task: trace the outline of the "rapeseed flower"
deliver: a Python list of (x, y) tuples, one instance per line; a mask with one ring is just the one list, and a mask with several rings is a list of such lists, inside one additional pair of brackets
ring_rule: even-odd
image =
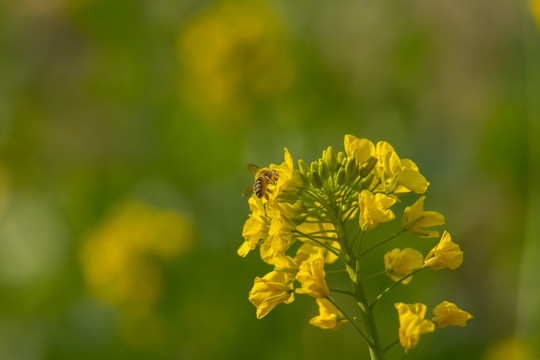
[(238, 250), (238, 254), (243, 257), (247, 255), (249, 251), (254, 250), (259, 243), (261, 239), (264, 239), (268, 236), (269, 220), (265, 215), (265, 210), (261, 199), (253, 195), (249, 200), (249, 205), (252, 212), (249, 216), (248, 220), (245, 222), (242, 234), (245, 240)]
[[(300, 159), (296, 170), (290, 152), (286, 149), (282, 164), (271, 164), (264, 168), (272, 171), (272, 180), (266, 189), (266, 195), (260, 199), (253, 195), (250, 201), (251, 214), (244, 227), (244, 243), (238, 253), (243, 256), (260, 244), (260, 258), (275, 269), (263, 277), (256, 278), (248, 299), (257, 307), (257, 318), (263, 317), (278, 304), (293, 302), (293, 293), (308, 295), (316, 299), (320, 314), (310, 320), (310, 324), (323, 329), (337, 330), (345, 319), (357, 330), (369, 348), (372, 359), (384, 360), (386, 350), (376, 330), (374, 307), (384, 296), (401, 283), (407, 284), (415, 274), (428, 267), (435, 270), (447, 267), (454, 269), (461, 264), (463, 255), (458, 246), (451, 242), (450, 235), (445, 231), (436, 247), (432, 249), (425, 259), (419, 251), (409, 248), (388, 250), (384, 257), (385, 271), (367, 272), (369, 259), (363, 260), (374, 250), (406, 232), (419, 237), (436, 237), (440, 234), (431, 227), (445, 224), (444, 217), (441, 213), (423, 210), (425, 195), (421, 197), (405, 209), (401, 222), (402, 230), (373, 242), (372, 233), (365, 232), (379, 226), (384, 231), (382, 224), (395, 220), (392, 206), (410, 193), (424, 194), (429, 184), (412, 160), (400, 159), (391, 145), (381, 140), (376, 146), (369, 140), (346, 135), (344, 139), (344, 151), (335, 152), (332, 146), (323, 151), (320, 158), (308, 164)], [(436, 326), (459, 325), (470, 318), (469, 314), (446, 302), (436, 307), (434, 321), (425, 319), (426, 308), (424, 304), (395, 303), (399, 316), (399, 341), (406, 351), (417, 346), (421, 335), (433, 331)], [(363, 282), (387, 274), (395, 282), (370, 300)], [(353, 297), (359, 306), (358, 317), (351, 316), (344, 312), (331, 296), (332, 291)], [(352, 288), (331, 287), (326, 283), (334, 277), (326, 278), (327, 273), (348, 275)], [(341, 263), (327, 272), (324, 265), (332, 263)]]
[(421, 335), (435, 331), (435, 324), (430, 320), (424, 319), (426, 311), (426, 305), (420, 303), (412, 304), (396, 303), (395, 306), (398, 312), (399, 318), (399, 339), (402, 346), (406, 349), (411, 349), (417, 346)]
[[(398, 281), (404, 277), (411, 273), (411, 271), (423, 265), (423, 255), (417, 250), (410, 248), (406, 248), (402, 250), (397, 248), (386, 253), (384, 257), (385, 268), (389, 277), (394, 281)], [(403, 284), (408, 284), (413, 277), (411, 276), (401, 282)]]
[(393, 212), (389, 209), (396, 201), (395, 199), (384, 194), (378, 193), (374, 194), (367, 190), (363, 190), (359, 195), (358, 201), (360, 212), (359, 220), (361, 229), (364, 230), (370, 230), (380, 223), (382, 223), (394, 220), (395, 216)]
[(455, 304), (445, 301), (438, 305), (434, 308), (433, 313), (435, 316), (432, 320), (438, 328), (443, 328), (450, 325), (465, 327), (466, 325), (466, 321), (472, 319), (473, 317), (471, 314), (458, 308)]
[(324, 264), (326, 260), (322, 257), (319, 257), (310, 262), (305, 261), (300, 265), (298, 273), (296, 275), (296, 279), (303, 287), (295, 289), (298, 294), (307, 294), (316, 298), (324, 298), (329, 296), (329, 290), (325, 280)]
[(452, 242), (450, 235), (447, 231), (445, 231), (436, 247), (431, 250), (426, 257), (424, 264), (433, 270), (440, 270), (445, 268), (449, 268), (453, 270), (459, 267), (463, 260), (463, 254), (458, 245)]
[(322, 329), (327, 329), (335, 331), (339, 329), (341, 323), (346, 322), (342, 315), (328, 299), (324, 298), (317, 298), (316, 301), (318, 305), (319, 311), (319, 315), (313, 318), (308, 322), (312, 325), (318, 327)]
[(249, 300), (257, 309), (257, 318), (259, 319), (265, 316), (277, 305), (281, 303), (290, 304), (294, 299), (294, 294), (293, 285), (294, 275), (279, 271), (272, 271), (264, 276), (263, 278), (257, 277), (255, 278), (253, 287), (249, 294)]
[(402, 227), (412, 234), (421, 237), (439, 237), (439, 232), (435, 230), (425, 230), (422, 228), (437, 226), (445, 224), (445, 219), (443, 215), (434, 211), (424, 211), (423, 207), (425, 196), (421, 196), (413, 205), (405, 208), (402, 220)]

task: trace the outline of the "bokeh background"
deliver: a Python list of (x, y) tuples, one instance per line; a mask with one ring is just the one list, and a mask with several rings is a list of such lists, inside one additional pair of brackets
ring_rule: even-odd
[[(246, 198), (239, 196), (253, 177), (244, 170), (247, 163), (281, 163), (285, 146), (295, 158), (313, 162), (329, 144), (340, 151), (345, 133), (392, 143), (401, 157), (414, 159), (430, 182), (425, 208), (444, 213), (451, 236), (464, 249), (465, 261), (459, 270), (423, 273), (378, 305), (380, 328), (388, 344), (398, 336), (394, 301), (423, 302), (430, 308), (447, 299), (475, 315), (466, 328), (445, 328), (423, 337), (410, 359), (538, 359), (540, 355), (540, 179), (540, 35), (533, 16), (533, 5), (540, 20), (540, 2), (492, 0), (458, 1), (447, 0), (239, 1), (157, 0), (21, 0), (0, 2), (0, 359), (368, 359), (364, 344), (351, 327), (345, 324), (338, 332), (324, 331), (307, 324), (318, 313), (314, 300), (300, 295), (291, 305), (280, 305), (260, 321), (247, 297), (254, 278), (271, 270), (253, 253), (244, 259), (235, 254), (242, 241), (241, 230), (249, 211)], [(426, 253), (435, 242), (403, 237), (392, 245), (413, 245)], [(373, 282), (373, 291), (389, 284), (388, 278)], [(371, 262), (382, 270), (382, 249)], [(398, 346), (389, 357), (401, 358)], [(338, 297), (351, 312), (355, 306)], [(380, 234), (393, 233), (390, 226)]]

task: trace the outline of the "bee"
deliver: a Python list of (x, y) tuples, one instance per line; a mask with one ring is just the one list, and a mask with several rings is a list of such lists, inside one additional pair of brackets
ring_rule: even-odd
[(245, 196), (249, 195), (253, 190), (258, 198), (261, 198), (266, 195), (267, 200), (268, 199), (267, 190), (268, 184), (275, 184), (278, 178), (278, 175), (276, 171), (267, 169), (265, 171), (256, 165), (252, 164), (247, 164), (247, 170), (253, 173), (257, 173), (258, 175), (253, 185), (249, 185), (249, 186), (245, 188), (242, 195)]

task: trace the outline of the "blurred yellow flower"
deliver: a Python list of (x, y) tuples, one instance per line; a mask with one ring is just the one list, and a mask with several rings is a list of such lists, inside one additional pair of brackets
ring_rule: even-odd
[(434, 211), (424, 211), (423, 207), (425, 196), (421, 196), (415, 203), (404, 210), (402, 221), (402, 227), (406, 229), (410, 233), (422, 237), (439, 237), (439, 232), (435, 230), (428, 231), (421, 228), (443, 225), (445, 224), (445, 219), (443, 215)]
[(532, 12), (537, 22), (538, 27), (540, 28), (540, 0), (531, 0), (530, 2), (532, 10)]
[(484, 356), (483, 355), (482, 360), (536, 360), (539, 358), (535, 349), (538, 342), (533, 340), (527, 341), (521, 338), (512, 336), (508, 336), (497, 341), (490, 345)]
[(294, 294), (293, 285), (294, 275), (279, 271), (272, 271), (264, 276), (263, 278), (257, 277), (255, 278), (254, 285), (249, 294), (249, 300), (253, 305), (257, 307), (257, 319), (260, 319), (265, 316), (277, 305), (281, 303), (291, 303), (294, 299)]
[(362, 230), (372, 230), (377, 224), (394, 220), (395, 216), (389, 208), (397, 201), (393, 198), (381, 193), (374, 194), (367, 190), (363, 190), (359, 195), (359, 199), (360, 217), (359, 215), (360, 226)]
[(445, 231), (436, 247), (431, 250), (426, 257), (425, 263), (431, 270), (438, 270), (446, 268), (449, 268), (453, 270), (459, 267), (463, 261), (463, 254), (458, 245), (452, 242), (450, 235), (447, 231)]
[(322, 256), (310, 262), (304, 262), (300, 265), (298, 273), (296, 275), (296, 280), (301, 283), (302, 288), (297, 288), (296, 292), (300, 294), (307, 294), (316, 298), (323, 298), (329, 296), (329, 289), (326, 283), (325, 278), (324, 266), (325, 260)]
[(173, 211), (167, 210), (159, 210), (138, 202), (127, 202), (106, 218), (103, 224), (93, 231), (85, 241), (81, 250), (81, 259), (83, 271), (90, 291), (98, 298), (112, 305), (125, 306), (129, 311), (146, 312), (157, 302), (161, 295), (162, 279), (161, 273), (158, 263), (159, 259), (168, 259), (176, 256), (186, 251), (193, 241), (194, 236), (192, 227), (189, 222)]
[(435, 331), (435, 325), (431, 320), (424, 319), (426, 311), (426, 305), (420, 303), (412, 304), (396, 303), (395, 306), (398, 312), (400, 325), (399, 330), (399, 339), (402, 346), (407, 349), (411, 349), (417, 346), (421, 335), (427, 333)]
[(432, 320), (438, 328), (443, 328), (450, 325), (466, 327), (466, 321), (472, 319), (473, 317), (471, 314), (458, 308), (455, 304), (445, 301), (435, 307), (433, 311), (435, 316)]
[(323, 329), (329, 329), (335, 331), (339, 329), (341, 323), (348, 321), (343, 318), (343, 314), (341, 314), (329, 300), (325, 298), (316, 298), (319, 310), (319, 315), (312, 318), (309, 322), (310, 324)]
[[(397, 281), (408, 275), (413, 270), (423, 265), (423, 255), (417, 250), (410, 248), (406, 248), (402, 250), (395, 248), (384, 255), (385, 268), (387, 272), (387, 274), (392, 280)], [(413, 277), (411, 276), (403, 281), (402, 284), (408, 284)]]
[(182, 69), (182, 76), (180, 80), (180, 90), (182, 95), (192, 108), (205, 117), (207, 121), (214, 123), (226, 119), (232, 120), (246, 116), (257, 102), (265, 101), (281, 93), (290, 86), (294, 77), (293, 65), (287, 49), (283, 27), (279, 19), (263, 1), (223, 1), (215, 4), (192, 19), (179, 34), (178, 51)]

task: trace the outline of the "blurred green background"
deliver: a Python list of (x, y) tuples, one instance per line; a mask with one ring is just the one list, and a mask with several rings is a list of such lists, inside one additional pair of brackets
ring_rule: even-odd
[[(410, 359), (538, 359), (540, 338), (540, 189), (540, 37), (527, 1), (480, 0), (467, 2), (415, 0), (406, 2), (377, 0), (312, 1), (80, 0), (22, 0), (0, 2), (0, 359), (368, 359), (362, 340), (347, 323), (338, 332), (324, 331), (307, 324), (318, 311), (313, 299), (299, 295), (291, 305), (280, 305), (260, 321), (247, 297), (254, 278), (272, 270), (252, 252), (245, 260), (236, 254), (249, 208), (240, 192), (254, 179), (245, 170), (246, 163), (281, 163), (285, 146), (296, 160), (314, 161), (329, 144), (342, 151), (344, 134), (391, 142), (400, 157), (413, 159), (431, 184), (425, 208), (445, 213), (448, 230), (466, 255), (459, 270), (423, 273), (380, 303), (377, 314), (386, 344), (397, 338), (397, 317), (392, 302), (425, 302), (430, 309), (446, 299), (475, 315), (466, 328), (445, 328), (423, 337)], [(391, 245), (414, 245), (425, 253), (435, 244), (432, 240), (405, 238)], [(388, 278), (373, 283), (373, 293), (389, 284)], [(372, 266), (382, 269), (382, 248)], [(398, 346), (389, 358), (401, 358)], [(338, 297), (351, 312), (355, 306)]]

